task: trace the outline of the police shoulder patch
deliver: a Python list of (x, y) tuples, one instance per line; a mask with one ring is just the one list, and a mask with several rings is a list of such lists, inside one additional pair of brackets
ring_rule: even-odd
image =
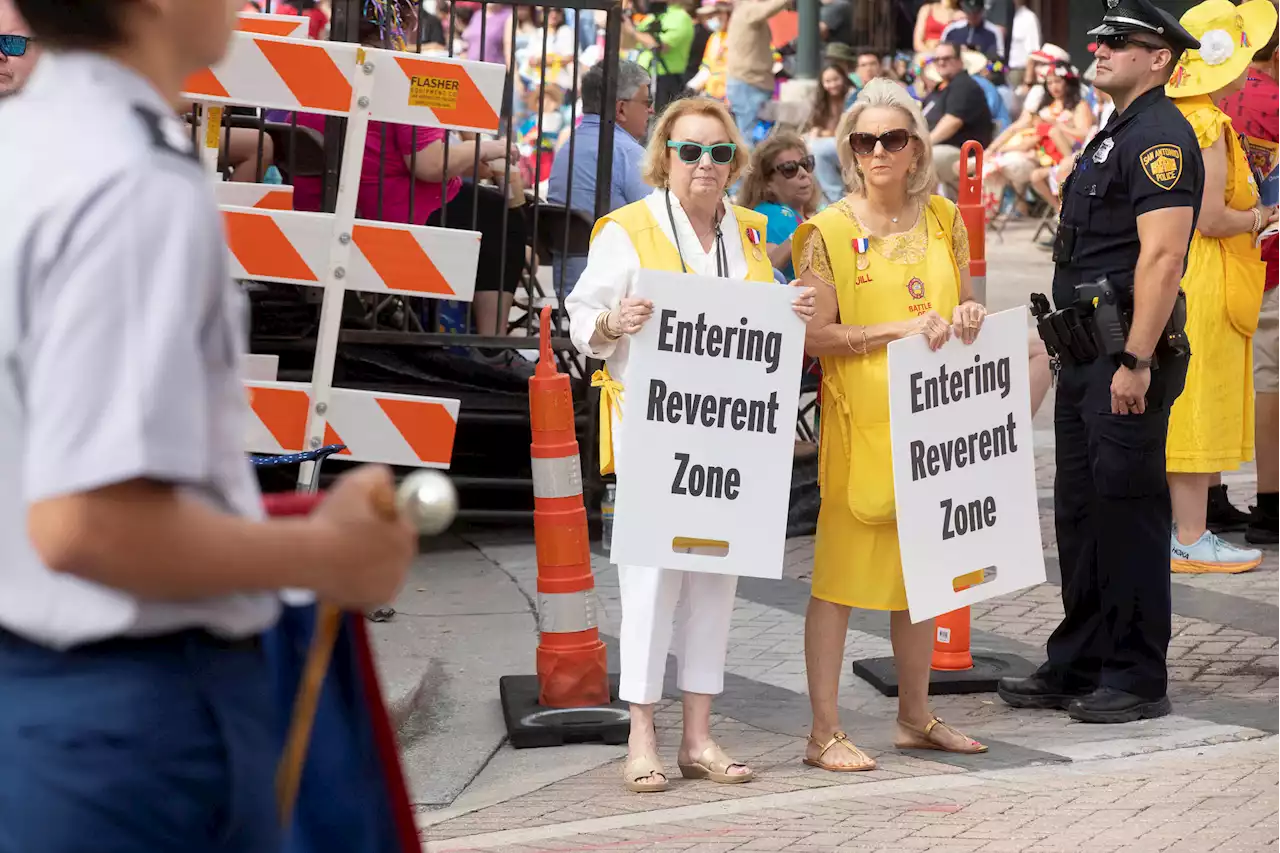
[(1140, 165), (1143, 171), (1154, 184), (1164, 190), (1170, 190), (1175, 186), (1181, 174), (1183, 162), (1183, 155), (1179, 146), (1172, 144), (1158, 144), (1146, 149), (1140, 156)]

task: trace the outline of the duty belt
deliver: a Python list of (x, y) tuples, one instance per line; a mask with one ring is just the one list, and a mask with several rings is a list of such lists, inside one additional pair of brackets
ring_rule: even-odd
[[(1131, 319), (1129, 311), (1122, 306), (1120, 296), (1104, 276), (1099, 281), (1076, 285), (1074, 303), (1054, 312), (1044, 294), (1032, 294), (1032, 311), (1037, 320), (1038, 333), (1051, 357), (1072, 364), (1089, 364), (1101, 356), (1116, 357), (1125, 350)], [(1153, 366), (1161, 354), (1170, 355), (1189, 354), (1185, 330), (1186, 312), (1185, 295), (1180, 289), (1175, 304), (1153, 357)]]

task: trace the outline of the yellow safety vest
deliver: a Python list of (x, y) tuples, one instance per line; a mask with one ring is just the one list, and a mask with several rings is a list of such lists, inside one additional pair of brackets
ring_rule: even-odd
[[(627, 205), (600, 218), (593, 228), (592, 241), (609, 221), (615, 222), (626, 231), (638, 255), (641, 267), (646, 269), (678, 272), (682, 271), (680, 255), (673, 243), (665, 236), (644, 199)], [(767, 218), (762, 214), (734, 205), (733, 211), (737, 221), (748, 267), (747, 281), (774, 282), (773, 268), (764, 249)], [(603, 475), (614, 471), (612, 424), (614, 411), (619, 412), (623, 387), (604, 367), (593, 374), (592, 385), (601, 389), (600, 400), (600, 470)], [(748, 229), (756, 229), (760, 256), (746, 248), (752, 245), (747, 233)]]

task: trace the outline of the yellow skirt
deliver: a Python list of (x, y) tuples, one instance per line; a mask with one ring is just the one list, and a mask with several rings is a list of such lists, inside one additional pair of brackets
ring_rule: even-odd
[(1254, 406), (1252, 341), (1233, 326), (1227, 315), (1224, 250), (1216, 239), (1202, 237), (1197, 231), (1190, 246), (1187, 271), (1181, 283), (1187, 298), (1187, 333), (1192, 353), (1184, 390), (1171, 409), (1167, 440), (1167, 471), (1174, 473), (1212, 473), (1236, 469), (1254, 456)]

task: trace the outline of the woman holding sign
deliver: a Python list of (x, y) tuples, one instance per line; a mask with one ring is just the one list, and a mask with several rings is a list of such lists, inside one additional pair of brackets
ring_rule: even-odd
[[(602, 425), (602, 473), (611, 471), (615, 454), (621, 461), (619, 477), (628, 465), (642, 466), (647, 462), (640, 448), (625, 456), (612, 440), (622, 415), (619, 384), (610, 377), (624, 375), (631, 335), (639, 331), (653, 314), (653, 302), (633, 296), (640, 270), (645, 269), (773, 283), (773, 269), (763, 243), (765, 216), (727, 203), (724, 195), (748, 163), (748, 152), (731, 115), (721, 102), (697, 96), (677, 101), (664, 111), (649, 139), (644, 164), (644, 179), (657, 189), (647, 198), (616, 210), (596, 222), (586, 268), (566, 303), (572, 340), (582, 353), (608, 362), (598, 377), (609, 412)], [(753, 777), (750, 768), (724, 754), (710, 734), (711, 699), (723, 690), (723, 672), (737, 580), (736, 576), (677, 571), (653, 567), (619, 566), (622, 607), (620, 698), (631, 703), (631, 731), (624, 777), (627, 788), (636, 792), (665, 791), (668, 778), (658, 757), (653, 721), (654, 705), (661, 697), (666, 660), (676, 628), (677, 684), (683, 692), (684, 727), (677, 763), (683, 776), (725, 783), (747, 782)], [(804, 289), (795, 301), (795, 312), (806, 321), (814, 312), (813, 291)]]
[(928, 128), (916, 102), (896, 83), (877, 79), (864, 88), (838, 128), (839, 155), (850, 194), (801, 226), (793, 238), (795, 267), (803, 284), (816, 288), (816, 314), (807, 331), (806, 352), (822, 359), (823, 385), (820, 481), (822, 501), (817, 530), (811, 599), (806, 618), (806, 665), (814, 720), (804, 763), (839, 772), (875, 769), (876, 764), (839, 729), (837, 694), (851, 607), (890, 611), (891, 636), (900, 687), (895, 745), (967, 753), (985, 752), (987, 748), (938, 720), (930, 709), (928, 690), (934, 620), (913, 624), (909, 616), (898, 544), (889, 423), (887, 344), (921, 334), (936, 351), (954, 334), (972, 344), (983, 324), (986, 309), (974, 299), (970, 281), (968, 234), (953, 202), (929, 194), (936, 183)]

